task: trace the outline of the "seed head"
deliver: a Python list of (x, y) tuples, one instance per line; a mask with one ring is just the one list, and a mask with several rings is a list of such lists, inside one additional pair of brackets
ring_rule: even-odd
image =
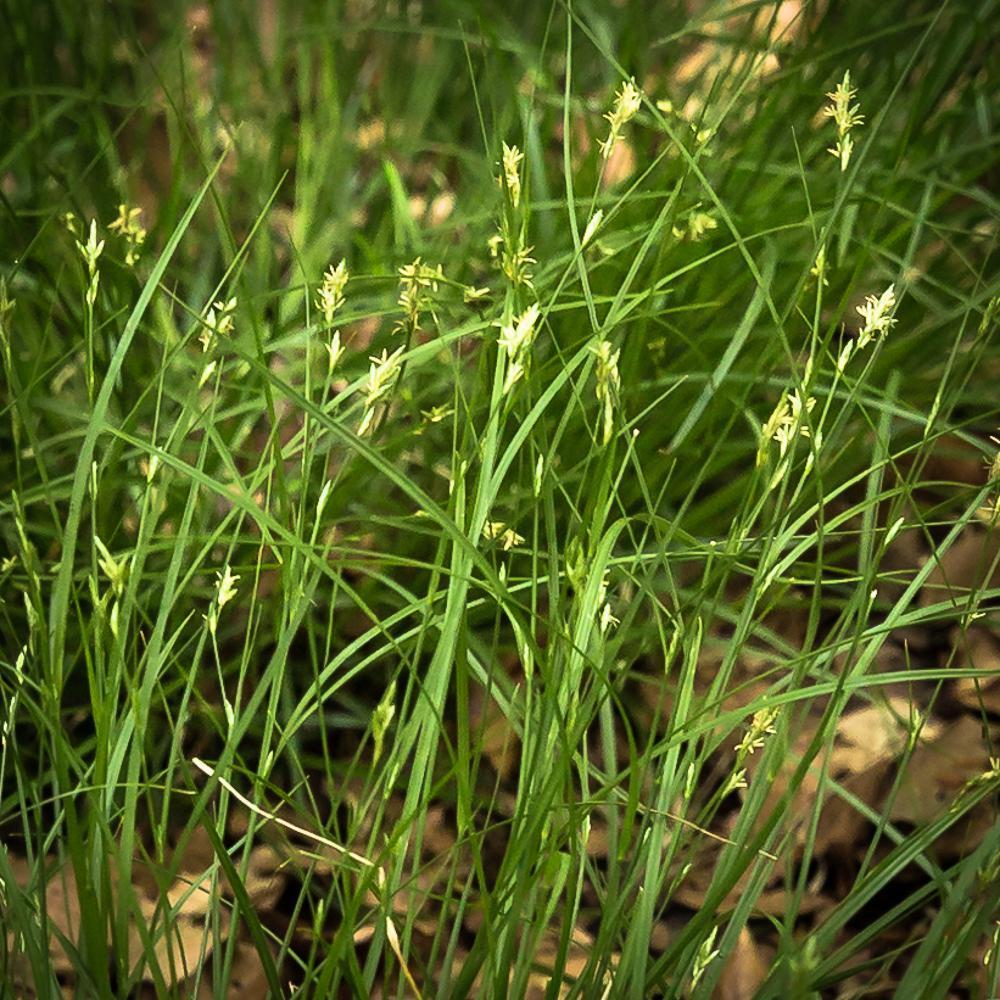
[(486, 287), (465, 286), (463, 290), (463, 302), (466, 304), (477, 304), (489, 297), (490, 289)]
[(216, 603), (220, 609), (230, 602), (237, 596), (238, 592), (236, 584), (240, 577), (233, 574), (229, 565), (227, 563), (222, 574), (217, 574), (218, 578), (217, 584)]
[(373, 737), (373, 763), (378, 761), (382, 754), (385, 737), (395, 715), (395, 706), (396, 684), (394, 679), (388, 686), (373, 715), (372, 733)]
[(693, 990), (709, 966), (720, 953), (714, 946), (718, 929), (716, 925), (709, 933), (700, 945), (694, 961), (691, 979), (691, 986)]
[(614, 616), (610, 603), (605, 603), (600, 614), (599, 627), (602, 635), (605, 635), (610, 629), (620, 625), (620, 619)]

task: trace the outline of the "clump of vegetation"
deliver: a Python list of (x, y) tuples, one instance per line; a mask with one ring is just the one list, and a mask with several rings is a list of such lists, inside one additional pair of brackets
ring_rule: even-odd
[(19, 995), (627, 997), (984, 996), (999, 992), (1000, 478), (993, 49), (998, 21), (991, 2), (603, 4), (169, 2), (122, 3), (14, 3), (3, 45), (0, 300), (0, 616), (0, 976)]

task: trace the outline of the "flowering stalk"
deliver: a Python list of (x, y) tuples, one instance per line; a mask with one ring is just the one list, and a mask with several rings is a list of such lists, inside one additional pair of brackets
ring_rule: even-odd
[(864, 122), (864, 116), (858, 113), (861, 105), (851, 103), (858, 91), (850, 86), (850, 74), (848, 69), (834, 91), (827, 93), (830, 103), (824, 107), (822, 112), (824, 116), (833, 119), (837, 132), (837, 143), (827, 151), (838, 158), (842, 172), (846, 170), (854, 148), (854, 141), (850, 134), (851, 130)]
[(855, 341), (848, 341), (844, 344), (837, 361), (838, 374), (843, 372), (851, 358), (864, 349), (877, 337), (886, 337), (896, 323), (894, 313), (897, 303), (893, 283), (880, 296), (868, 295), (861, 306), (856, 307), (856, 311), (864, 322)]
[(679, 240), (687, 238), (694, 242), (698, 241), (708, 232), (717, 228), (718, 224), (716, 219), (709, 213), (701, 211), (694, 211), (689, 214), (686, 223), (686, 227), (674, 225), (672, 229), (673, 236)]
[(86, 265), (88, 276), (88, 285), (85, 297), (87, 308), (86, 335), (87, 345), (87, 384), (88, 398), (92, 403), (95, 384), (93, 335), (94, 329), (94, 310), (99, 284), (100, 275), (97, 264), (105, 245), (105, 240), (97, 241), (97, 220), (91, 220), (88, 239), (85, 245), (77, 241), (76, 245)]
[(232, 573), (229, 564), (227, 563), (222, 574), (217, 574), (216, 591), (206, 619), (212, 638), (216, 636), (219, 614), (224, 606), (230, 602), (238, 595), (236, 584), (241, 577)]
[(737, 755), (737, 767), (741, 765), (747, 757), (765, 745), (767, 736), (775, 734), (775, 724), (778, 714), (778, 708), (771, 707), (754, 712), (749, 729), (735, 748)]
[(221, 300), (215, 302), (209, 309), (205, 318), (203, 328), (199, 336), (199, 341), (202, 345), (203, 353), (207, 353), (216, 347), (218, 337), (230, 338), (234, 331), (234, 315), (237, 304), (236, 296), (225, 301)]
[(602, 224), (603, 218), (603, 210), (599, 209), (593, 214), (588, 222), (581, 239), (581, 247), (586, 247), (590, 242)]
[(405, 316), (396, 329), (404, 330), (409, 336), (413, 334), (419, 326), (421, 313), (434, 305), (430, 294), (438, 292), (440, 282), (446, 281), (440, 264), (435, 268), (423, 263), (421, 258), (417, 257), (413, 262), (398, 269), (400, 287), (398, 303)]
[(762, 435), (757, 457), (757, 467), (766, 463), (769, 454), (768, 447), (771, 440), (779, 444), (779, 459), (784, 458), (796, 434), (806, 437), (810, 436), (810, 429), (802, 423), (804, 415), (810, 413), (814, 407), (816, 400), (812, 397), (807, 398), (804, 403), (797, 390), (784, 394), (769, 418), (762, 426)]
[(602, 340), (592, 349), (596, 357), (596, 396), (603, 409), (603, 425), (602, 444), (606, 446), (610, 442), (613, 431), (613, 415), (615, 398), (620, 387), (620, 376), (618, 366), (620, 350), (613, 350), (610, 342)]
[(599, 147), (603, 159), (607, 160), (620, 140), (622, 131), (625, 125), (634, 118), (641, 106), (642, 98), (642, 92), (637, 88), (633, 78), (624, 82), (616, 94), (616, 98), (612, 110), (604, 115), (610, 126), (608, 138), (599, 141)]
[[(342, 259), (336, 267), (329, 265), (317, 294), (316, 305), (323, 317), (325, 327), (331, 339), (327, 345), (328, 361), (328, 380), (331, 376), (344, 352), (341, 342), (339, 329), (330, 333), (337, 313), (345, 303), (344, 290), (350, 278), (346, 265), (346, 261)], [(309, 346), (307, 343), (307, 382), (311, 366), (309, 362)]]
[(125, 264), (130, 267), (138, 261), (147, 233), (140, 220), (142, 210), (138, 207), (130, 207), (126, 204), (119, 204), (117, 218), (108, 225), (109, 231), (119, 233), (125, 241), (126, 245)]
[(812, 277), (816, 278), (818, 284), (824, 287), (828, 287), (829, 283), (826, 274), (827, 270), (826, 249), (824, 244), (818, 250), (813, 264), (809, 272)]
[(504, 522), (487, 520), (484, 524), (482, 532), (483, 538), (487, 540), (500, 540), (503, 551), (509, 551), (513, 548), (524, 543), (525, 539), (513, 529), (506, 526)]
[(332, 327), (335, 315), (343, 306), (345, 301), (343, 293), (350, 276), (346, 266), (346, 261), (342, 259), (336, 267), (330, 266), (325, 274), (317, 295), (316, 306), (323, 316), (325, 325), (328, 329)]
[(516, 209), (519, 205), (521, 190), (520, 165), (523, 159), (523, 153), (515, 146), (509, 146), (506, 142), (502, 142), (502, 177), (497, 179), (502, 185), (505, 184), (508, 193), (513, 207)]
[(380, 357), (370, 357), (371, 365), (366, 387), (365, 407), (360, 425), (357, 432), (359, 436), (364, 436), (372, 430), (377, 409), (382, 400), (390, 394), (398, 379), (404, 347), (399, 347), (390, 356), (385, 349)]
[(502, 325), (498, 343), (507, 353), (507, 365), (502, 394), (506, 395), (525, 373), (530, 349), (536, 332), (535, 327), (540, 314), (538, 304), (533, 304), (512, 322)]
[[(344, 352), (339, 329), (333, 329), (337, 315), (345, 304), (345, 289), (350, 277), (344, 258), (335, 266), (331, 263), (324, 274), (316, 296), (315, 305), (322, 318), (323, 328), (328, 339), (326, 344), (327, 360), (327, 375), (321, 392), (320, 409), (325, 407), (334, 372)], [(314, 452), (310, 414), (306, 412), (303, 417), (302, 427), (303, 445), (301, 458), (302, 482), (310, 482)], [(305, 361), (304, 396), (309, 403), (313, 403), (313, 340), (308, 336), (305, 343)]]

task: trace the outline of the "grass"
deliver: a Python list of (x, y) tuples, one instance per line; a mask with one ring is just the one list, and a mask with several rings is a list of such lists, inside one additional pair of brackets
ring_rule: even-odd
[[(995, 669), (968, 651), (998, 627), (997, 294), (995, 3), (590, 3), (26, 4), (8, 5), (0, 120), (2, 382), (0, 873), (0, 968), (11, 995), (139, 995), (468, 996), (991, 996), (1000, 992), (995, 931), (1000, 892)], [(864, 118), (843, 171), (823, 105), (847, 68)], [(945, 801), (936, 800), (935, 740), (959, 716), (977, 725)], [(633, 76), (645, 97), (608, 158), (601, 153), (616, 92)], [(275, 850), (280, 898), (262, 902), (259, 845)], [(323, 272), (344, 258), (350, 278), (322, 311)], [(888, 718), (891, 753), (870, 723), (852, 745), (850, 724)], [(120, 203), (144, 209), (131, 223), (109, 230)], [(908, 795), (938, 805), (903, 820)]]

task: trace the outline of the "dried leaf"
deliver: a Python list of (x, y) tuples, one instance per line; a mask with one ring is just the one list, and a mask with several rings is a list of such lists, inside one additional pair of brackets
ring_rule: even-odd
[(763, 956), (748, 927), (744, 926), (740, 932), (735, 946), (729, 955), (722, 970), (714, 995), (717, 1000), (752, 1000), (767, 977), (770, 962)]
[[(988, 747), (981, 722), (971, 716), (963, 716), (947, 727), (935, 741), (920, 744), (910, 757), (890, 813), (892, 822), (922, 826), (934, 821), (945, 812), (968, 781), (986, 772), (990, 768)], [(935, 842), (934, 849), (938, 855), (948, 857), (963, 854), (975, 847), (992, 824), (992, 806), (984, 802), (968, 816), (962, 818), (946, 835)]]
[(956, 662), (979, 670), (991, 672), (995, 675), (991, 679), (962, 678), (956, 681), (955, 690), (957, 699), (964, 705), (977, 712), (984, 709), (995, 715), (1000, 715), (1000, 641), (990, 630), (983, 628), (971, 628), (964, 637), (956, 630), (952, 639), (966, 655)]

